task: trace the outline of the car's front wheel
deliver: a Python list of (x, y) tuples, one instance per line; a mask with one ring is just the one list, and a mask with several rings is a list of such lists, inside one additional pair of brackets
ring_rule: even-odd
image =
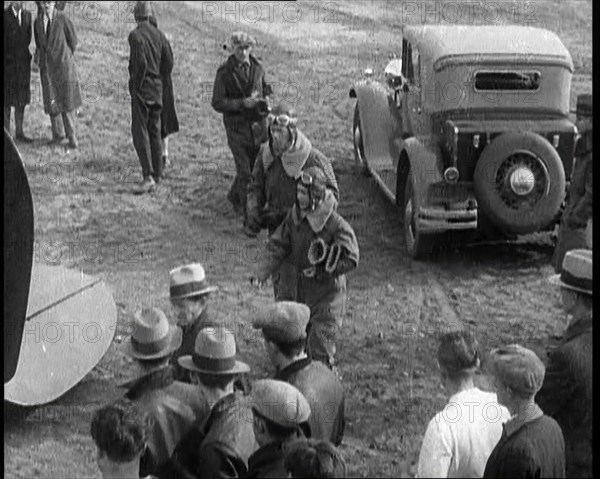
[(412, 170), (409, 170), (406, 176), (406, 181), (404, 187), (404, 194), (401, 211), (406, 250), (409, 256), (414, 259), (427, 259), (432, 253), (434, 248), (435, 234), (428, 234), (421, 231), (417, 219), (417, 213), (419, 209), (418, 201), (413, 186)]
[(368, 174), (368, 169), (365, 157), (364, 150), (364, 146), (361, 126), (360, 121), (359, 108), (358, 101), (355, 107), (353, 123), (353, 144), (354, 148), (355, 164), (358, 170), (359, 171), (366, 175)]

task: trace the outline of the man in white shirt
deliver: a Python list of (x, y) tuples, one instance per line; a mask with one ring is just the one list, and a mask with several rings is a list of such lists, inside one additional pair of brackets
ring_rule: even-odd
[(442, 337), (438, 352), (438, 361), (444, 387), (451, 395), (448, 404), (430, 420), (423, 441), (418, 464), (417, 477), (482, 477), (488, 457), (500, 439), (502, 432), (502, 426), (510, 417), (508, 410), (497, 402), (496, 394), (480, 390), (474, 384), (474, 375), (480, 364), (476, 341), (471, 333), (465, 331), (449, 332)]

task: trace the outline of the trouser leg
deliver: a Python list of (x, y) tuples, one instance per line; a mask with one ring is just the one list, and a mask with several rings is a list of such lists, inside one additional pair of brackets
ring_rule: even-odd
[(169, 136), (167, 136), (162, 139), (162, 156), (169, 156), (169, 149), (168, 151), (169, 143)]
[(74, 113), (73, 111), (68, 111), (61, 114), (65, 132), (65, 134), (70, 141), (76, 141)]
[(252, 174), (252, 167), (255, 158), (252, 158), (252, 154), (255, 150), (251, 128), (249, 124), (245, 123), (230, 125), (226, 128), (228, 144), (233, 155), (236, 171), (236, 176), (232, 185), (228, 198), (233, 204), (236, 211), (243, 212), (245, 222), (246, 218), (246, 204), (247, 190)]
[(562, 273), (562, 262), (567, 252), (576, 249), (585, 248), (587, 247), (586, 234), (586, 229), (582, 228), (574, 229), (565, 225), (563, 221), (559, 230), (557, 242), (553, 256), (552, 263), (556, 273)]
[(148, 121), (148, 109), (145, 103), (134, 95), (131, 100), (132, 116), (132, 124), (131, 129), (134, 147), (138, 156), (142, 169), (142, 173), (144, 178), (150, 177), (153, 173), (151, 161), (151, 154), (147, 123)]
[(63, 137), (63, 130), (62, 126), (61, 121), (58, 116), (59, 115), (50, 115), (51, 126), (52, 132), (52, 136), (54, 140), (58, 139), (62, 137)]
[(308, 326), (307, 349), (307, 353), (313, 360), (322, 362), (330, 368), (334, 366), (335, 362), (337, 327), (333, 319), (326, 320), (323, 318), (317, 319), (313, 317), (310, 321)]
[(10, 133), (10, 123), (11, 111), (11, 107), (9, 106), (4, 106), (4, 126), (9, 133)]
[(24, 136), (24, 132), (23, 128), (24, 118), (25, 105), (23, 105), (15, 107), (15, 126), (16, 136)]
[(161, 179), (163, 166), (162, 159), (161, 121), (161, 107), (158, 105), (151, 105), (148, 110), (148, 120), (147, 127), (150, 149), (153, 172), (153, 176), (156, 182), (157, 182)]

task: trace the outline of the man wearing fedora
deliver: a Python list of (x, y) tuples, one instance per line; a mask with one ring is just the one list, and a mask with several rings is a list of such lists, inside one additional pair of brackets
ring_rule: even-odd
[(290, 444), (299, 439), (306, 437), (307, 422), (311, 414), (311, 410), (308, 401), (298, 389), (286, 382), (270, 379), (255, 381), (252, 385), (252, 392), (250, 401), (253, 414), (253, 427), (256, 440), (260, 448), (249, 457), (249, 470), (246, 477), (253, 478), (283, 478), (288, 476), (284, 466), (284, 455)]
[(498, 443), (492, 451), (487, 461), (483, 478), (533, 477), (544, 478), (558, 478), (565, 477), (565, 448), (563, 435), (560, 427), (556, 421), (547, 415), (535, 402), (535, 395), (543, 384), (545, 369), (544, 365), (534, 352), (517, 344), (513, 344), (493, 349), (490, 353), (486, 366), (492, 385), (496, 390), (498, 403), (509, 410), (511, 417), (503, 426), (503, 431)]
[(197, 419), (204, 419), (209, 411), (209, 404), (202, 387), (186, 384), (175, 380), (173, 370), (168, 364), (171, 354), (181, 345), (182, 339), (181, 329), (170, 324), (165, 314), (158, 308), (144, 310), (135, 316), (132, 335), (129, 340), (123, 343), (121, 351), (136, 361), (140, 374), (137, 378), (120, 385), (127, 390), (125, 397), (134, 402), (150, 415), (152, 427), (146, 452), (142, 458), (140, 473), (144, 475), (149, 473), (160, 474), (160, 470), (168, 461), (177, 443), (189, 430)]
[(230, 41), (230, 46), (233, 52), (217, 71), (213, 89), (212, 106), (215, 111), (223, 114), (223, 122), (225, 127), (228, 145), (234, 157), (236, 176), (227, 197), (236, 212), (243, 215), (245, 228), (247, 221), (246, 206), (248, 185), (251, 179), (255, 159), (261, 144), (266, 138), (266, 117), (268, 113), (268, 103), (265, 98), (272, 94), (272, 88), (265, 82), (265, 72), (261, 64), (251, 52), (255, 40), (245, 32), (233, 32)]
[(565, 438), (566, 456), (566, 477), (592, 477), (592, 452), (593, 394), (592, 281), (592, 250), (573, 250), (566, 254), (563, 262), (562, 273), (551, 277), (551, 282), (560, 286), (563, 307), (570, 318), (560, 346), (549, 353), (544, 383), (536, 398), (538, 403), (545, 413), (555, 418), (561, 427)]
[(174, 354), (172, 361), (176, 366), (178, 377), (182, 380), (189, 382), (188, 375), (179, 366), (177, 361), (179, 357), (193, 354), (196, 339), (201, 329), (208, 326), (216, 326), (215, 322), (210, 319), (208, 304), (210, 294), (218, 290), (218, 287), (209, 284), (206, 279), (205, 271), (202, 265), (198, 263), (192, 263), (175, 268), (170, 271), (170, 300), (176, 312), (177, 324), (183, 329), (183, 340), (181, 345)]
[(592, 249), (592, 215), (593, 201), (592, 196), (593, 190), (592, 143), (593, 145), (592, 94), (583, 94), (578, 96), (577, 103), (577, 119), (576, 124), (580, 134), (575, 150), (575, 161), (571, 177), (571, 183), (568, 200), (563, 215), (553, 259), (553, 265), (556, 273), (560, 273), (565, 254), (572, 249), (587, 248)]
[(306, 305), (294, 302), (282, 301), (274, 304), (268, 310), (253, 321), (253, 327), (262, 330), (265, 348), (269, 358), (276, 371), (274, 379), (284, 381), (296, 387), (309, 401), (311, 412), (309, 420), (310, 430), (310, 437), (329, 441), (336, 445), (341, 443), (344, 431), (344, 411), (345, 395), (343, 386), (336, 374), (319, 361), (313, 361), (305, 351), (307, 335), (306, 330), (310, 317), (310, 309)]
[(248, 365), (236, 359), (236, 343), (233, 333), (222, 327), (201, 329), (196, 339), (193, 353), (179, 358), (180, 365), (191, 372), (194, 382), (199, 382), (206, 388), (212, 408), (210, 414), (206, 420), (196, 422), (191, 430), (178, 444), (170, 460), (170, 478), (230, 478), (243, 477), (248, 471), (248, 460), (258, 447), (255, 438), (252, 423), (252, 413), (246, 398), (242, 393), (234, 391), (234, 382), (237, 376), (251, 371)]

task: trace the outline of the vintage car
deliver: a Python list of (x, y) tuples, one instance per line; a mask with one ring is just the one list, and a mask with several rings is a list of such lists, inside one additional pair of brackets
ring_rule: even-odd
[(356, 82), (350, 90), (350, 98), (356, 98), (353, 126), (355, 161), (360, 169), (371, 174), (383, 191), (399, 208), (408, 255), (416, 259), (426, 259), (434, 247), (442, 242), (445, 233), (458, 230), (474, 232), (488, 238), (509, 238), (551, 228), (559, 218), (572, 166), (577, 129), (569, 117), (570, 93), (573, 64), (569, 52), (555, 34), (544, 29), (520, 26), (458, 26), (416, 25), (402, 27), (401, 55), (388, 63), (381, 81), (376, 81), (372, 69), (365, 70), (366, 77)]

